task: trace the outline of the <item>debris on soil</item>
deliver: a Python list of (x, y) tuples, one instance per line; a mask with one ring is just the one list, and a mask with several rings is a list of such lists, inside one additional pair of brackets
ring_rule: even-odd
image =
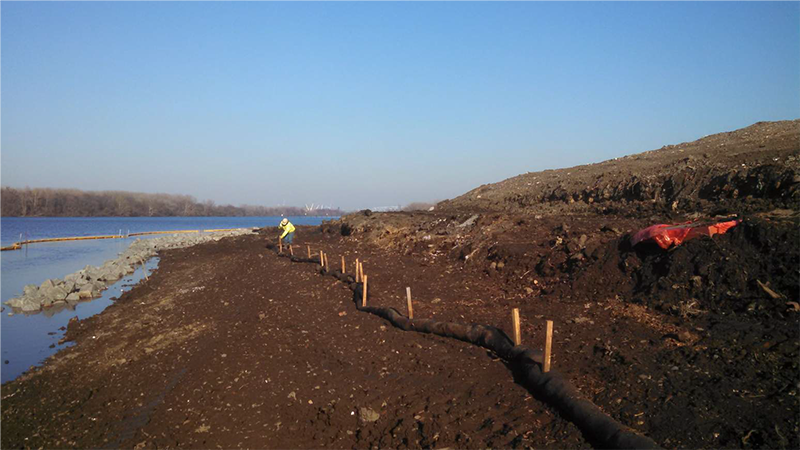
[(695, 223), (675, 225), (659, 224), (648, 227), (635, 233), (631, 239), (631, 244), (635, 246), (640, 243), (654, 243), (665, 250), (678, 245), (688, 240), (703, 236), (711, 237), (718, 234), (724, 234), (731, 228), (739, 224), (739, 219), (709, 224)]

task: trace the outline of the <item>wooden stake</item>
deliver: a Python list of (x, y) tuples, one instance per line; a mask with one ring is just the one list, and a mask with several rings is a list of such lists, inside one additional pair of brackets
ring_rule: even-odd
[(282, 243), (282, 239), (280, 237), (279, 240), (279, 252), (282, 253), (283, 251)]
[(513, 308), (512, 313), (512, 322), (513, 326), (514, 342), (515, 346), (521, 345), (521, 338), (520, 323), (519, 308)]
[(144, 260), (140, 258), (142, 269), (143, 269), (144, 275), (147, 281), (149, 281), (149, 278), (147, 274)]
[(363, 279), (363, 292), (362, 303), (362, 307), (366, 307), (367, 305), (367, 295), (368, 289), (367, 291), (368, 276), (366, 275), (362, 275)]
[(359, 262), (359, 271), (361, 280), (363, 281), (364, 279), (363, 262)]
[(543, 371), (545, 373), (550, 370), (551, 360), (552, 332), (553, 334), (553, 323), (551, 320), (547, 320), (546, 335), (546, 339), (544, 352)]
[(321, 267), (325, 268), (324, 267), (324, 256), (323, 251), (320, 250), (320, 261)]
[(311, 259), (311, 256), (310, 245), (307, 245), (308, 260), (309, 259)]
[(290, 243), (289, 247), (290, 253), (293, 257), (294, 256), (293, 251), (293, 246)]
[(330, 270), (329, 259), (328, 260), (328, 255), (326, 252), (324, 255), (325, 260), (325, 264), (326, 270)]
[(359, 259), (357, 258), (355, 262), (355, 281), (356, 283), (360, 282), (359, 263)]
[(342, 275), (343, 274), (347, 273), (346, 272), (345, 258), (342, 254), (341, 259), (342, 271)]
[(411, 292), (411, 288), (407, 286), (406, 291), (407, 295), (407, 299), (408, 315), (409, 319), (413, 319), (413, 310)]

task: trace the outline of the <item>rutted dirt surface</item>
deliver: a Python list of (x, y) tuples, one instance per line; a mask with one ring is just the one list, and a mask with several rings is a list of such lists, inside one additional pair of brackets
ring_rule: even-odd
[[(598, 165), (528, 174), (478, 189), (423, 213), (356, 213), (315, 228), (300, 227), (296, 252), (325, 250), (337, 269), (343, 255), (352, 273), (355, 258), (362, 260), (369, 279), (369, 303), (406, 311), (405, 288), (412, 287), (415, 318), (498, 326), (511, 335), (511, 308), (521, 308), (523, 344), (541, 349), (546, 318), (555, 321), (553, 366), (608, 415), (668, 448), (800, 448), (800, 175), (800, 121), (768, 123)], [(464, 342), (397, 330), (378, 317), (355, 311), (351, 292), (333, 278), (320, 276), (312, 263), (292, 263), (264, 247), (275, 239), (275, 231), (162, 253), (159, 271), (99, 316), (71, 324), (66, 335), (77, 343), (2, 389), (2, 447), (255, 447), (259, 448), (494, 447), (587, 447), (580, 432), (517, 384), (501, 359)], [(725, 220), (734, 217), (742, 222), (724, 235), (694, 239), (667, 251), (651, 246), (630, 244), (631, 233), (653, 224)]]

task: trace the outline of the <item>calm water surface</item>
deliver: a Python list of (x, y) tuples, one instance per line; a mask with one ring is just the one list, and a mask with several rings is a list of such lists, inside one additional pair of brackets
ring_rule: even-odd
[[(103, 297), (78, 304), (75, 309), (49, 309), (37, 314), (16, 314), (9, 316), (12, 310), (4, 305), (0, 325), (0, 347), (2, 354), (0, 373), (3, 383), (14, 379), (31, 366), (39, 364), (62, 347), (57, 344), (64, 333), (60, 328), (65, 326), (72, 317), (85, 318), (100, 312), (125, 290), (129, 289), (144, 277), (141, 269), (134, 274), (127, 276), (105, 291)], [(126, 218), (4, 218), (0, 219), (0, 240), (4, 246), (26, 239), (106, 235), (123, 234), (148, 231), (192, 230), (277, 226), (282, 217), (210, 217)], [(48, 278), (61, 278), (88, 265), (98, 266), (107, 260), (117, 258), (136, 238), (74, 241), (34, 244), (20, 250), (0, 252), (0, 302), (21, 295), (26, 284), (38, 285)], [(316, 225), (333, 217), (289, 217), (293, 224), (300, 225)], [(157, 266), (157, 257), (145, 265), (151, 271)]]

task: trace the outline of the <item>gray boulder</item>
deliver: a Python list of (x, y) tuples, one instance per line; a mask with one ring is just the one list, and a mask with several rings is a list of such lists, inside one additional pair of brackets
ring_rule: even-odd
[(23, 288), (24, 295), (34, 295), (38, 292), (39, 288), (38, 286), (32, 284), (28, 284)]
[(31, 298), (25, 297), (23, 301), (20, 306), (20, 309), (25, 312), (40, 311), (42, 307), (40, 302), (36, 300)]
[(44, 293), (45, 296), (53, 300), (64, 300), (70, 292), (62, 286), (56, 286), (50, 289)]
[(18, 297), (12, 298), (5, 302), (8, 305), (14, 308), (21, 308), (21, 306), (25, 298), (25, 296), (20, 296), (22, 297)]
[(65, 282), (73, 282), (73, 283), (77, 282), (77, 280), (81, 278), (81, 273), (79, 272), (75, 272), (64, 277)]
[(80, 288), (78, 292), (79, 298), (92, 298), (96, 296), (97, 291), (93, 283), (88, 283)]
[(27, 297), (44, 307), (48, 307), (57, 301), (63, 301), (69, 293), (63, 286), (54, 286), (52, 287), (40, 289), (35, 297), (31, 296)]
[(75, 282), (70, 280), (71, 281), (65, 281), (65, 282), (62, 287), (69, 293), (73, 292), (76, 288), (76, 284)]

